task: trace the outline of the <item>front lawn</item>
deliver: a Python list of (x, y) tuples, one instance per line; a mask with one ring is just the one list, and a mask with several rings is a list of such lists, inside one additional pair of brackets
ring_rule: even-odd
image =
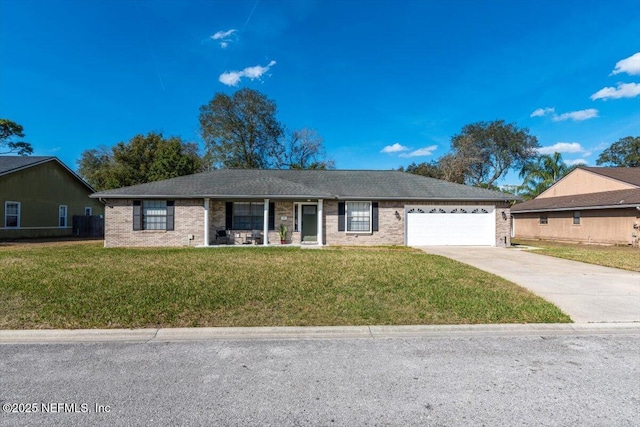
[(593, 264), (640, 272), (640, 249), (629, 246), (609, 246), (589, 244), (569, 243), (546, 241), (517, 240), (511, 242), (514, 244), (527, 245), (538, 249), (532, 250), (536, 253)]
[(54, 245), (40, 244), (0, 246), (0, 328), (114, 328), (216, 326), (369, 325), (570, 322), (569, 318), (556, 307), (531, 293), (503, 279), (449, 259), (425, 254), (416, 250), (383, 248), (365, 249), (340, 248), (316, 250), (293, 248), (127, 249), (103, 249), (101, 243), (67, 243)]

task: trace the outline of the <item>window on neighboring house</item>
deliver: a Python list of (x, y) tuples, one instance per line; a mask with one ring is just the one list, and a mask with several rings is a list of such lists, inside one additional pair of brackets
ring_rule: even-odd
[(579, 225), (580, 223), (580, 211), (574, 211), (573, 214), (573, 224), (575, 225)]
[(67, 205), (59, 205), (59, 227), (62, 228), (66, 228), (67, 226)]
[(539, 219), (539, 224), (542, 225), (547, 225), (548, 223), (548, 218), (547, 214), (540, 214)]
[(371, 232), (371, 202), (346, 202), (346, 232)]
[(86, 207), (84, 208), (85, 216), (91, 216), (92, 214), (92, 208), (90, 207)]
[(133, 202), (133, 230), (162, 230), (169, 231), (174, 230), (174, 201), (162, 200), (146, 200), (140, 201), (138, 200)]
[(4, 213), (5, 211), (4, 226), (6, 228), (20, 228), (20, 208), (21, 206), (20, 202), (6, 201), (5, 204), (5, 208)]
[[(232, 205), (232, 230), (262, 230), (264, 226), (263, 218), (264, 212), (264, 202), (234, 202)], [(269, 203), (268, 224), (268, 230), (275, 230), (274, 203)]]

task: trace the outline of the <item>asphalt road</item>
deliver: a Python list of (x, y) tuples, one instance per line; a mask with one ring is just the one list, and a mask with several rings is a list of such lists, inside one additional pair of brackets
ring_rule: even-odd
[(181, 342), (36, 344), (0, 344), (0, 426), (31, 425), (109, 425), (314, 426), (415, 425), (454, 426), (638, 426), (640, 422), (640, 332), (626, 334), (522, 335), (500, 336), (474, 335), (372, 339), (221, 340)]

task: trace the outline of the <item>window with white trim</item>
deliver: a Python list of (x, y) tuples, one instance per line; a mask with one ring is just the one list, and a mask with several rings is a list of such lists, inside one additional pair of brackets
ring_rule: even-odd
[(539, 216), (539, 224), (542, 225), (547, 225), (548, 223), (548, 218), (547, 214), (542, 214), (542, 212)]
[(262, 229), (263, 227), (264, 203), (250, 202), (235, 202), (233, 205), (233, 230), (247, 230)]
[(346, 232), (371, 232), (371, 202), (346, 202), (345, 206), (346, 224)]
[(133, 230), (154, 230), (173, 231), (175, 219), (175, 201), (171, 200), (133, 200)]
[(92, 207), (86, 207), (84, 208), (85, 216), (91, 216), (92, 214)]
[[(226, 223), (228, 229), (237, 230), (262, 230), (264, 227), (264, 202), (228, 202), (226, 210)], [(268, 226), (268, 230), (275, 230), (275, 202), (269, 202), (267, 218)]]
[(59, 205), (59, 222), (58, 224), (60, 228), (66, 228), (67, 226), (67, 212), (68, 210), (67, 205)]
[(4, 210), (5, 214), (4, 219), (4, 228), (20, 228), (20, 212), (21, 204), (20, 202), (6, 201)]
[(143, 230), (167, 230), (167, 200), (143, 200)]

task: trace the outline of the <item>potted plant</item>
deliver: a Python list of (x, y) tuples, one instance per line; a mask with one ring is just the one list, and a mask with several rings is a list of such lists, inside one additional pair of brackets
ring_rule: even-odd
[(280, 224), (279, 231), (280, 240), (281, 244), (285, 244), (286, 242), (287, 227), (283, 224)]

